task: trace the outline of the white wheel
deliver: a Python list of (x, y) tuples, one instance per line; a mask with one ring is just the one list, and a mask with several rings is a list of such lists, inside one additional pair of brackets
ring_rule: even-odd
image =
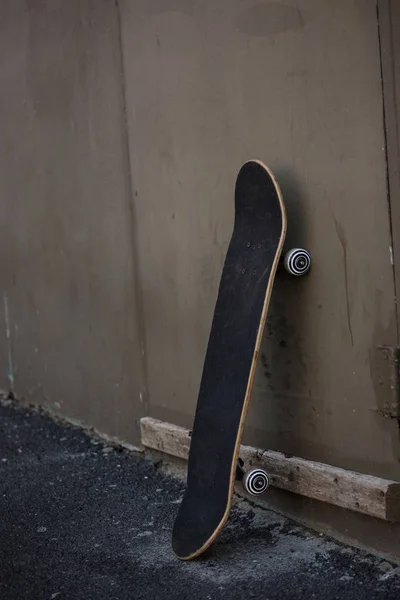
[(310, 253), (306, 250), (301, 248), (294, 248), (287, 252), (284, 259), (284, 266), (287, 271), (291, 274), (297, 276), (301, 276), (306, 274), (309, 270), (311, 266), (311, 257)]
[(243, 480), (243, 485), (245, 490), (250, 494), (255, 495), (259, 495), (266, 491), (269, 486), (269, 479), (268, 474), (263, 470), (258, 468), (254, 468), (245, 473)]

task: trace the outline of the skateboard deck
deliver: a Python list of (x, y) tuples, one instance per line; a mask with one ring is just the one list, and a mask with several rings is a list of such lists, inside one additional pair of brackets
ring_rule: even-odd
[(261, 161), (251, 160), (242, 165), (236, 180), (234, 226), (223, 269), (205, 358), (192, 431), (185, 493), (177, 514), (172, 533), (172, 549), (180, 559), (187, 560), (197, 557), (210, 546), (224, 526), (231, 508), (239, 449), (255, 371), (274, 280), (286, 234), (286, 213), (281, 192), (272, 172)]

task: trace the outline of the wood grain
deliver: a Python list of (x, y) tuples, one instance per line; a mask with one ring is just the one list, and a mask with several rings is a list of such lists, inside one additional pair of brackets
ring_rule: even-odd
[[(292, 492), (300, 495), (388, 521), (400, 521), (400, 483), (398, 482), (356, 472), (296, 457), (290, 457), (278, 452), (262, 450), (248, 446), (241, 445), (240, 456), (244, 461), (245, 467), (258, 466), (266, 470), (270, 476), (272, 486)], [(190, 446), (190, 431), (184, 428), (148, 417), (141, 418), (141, 438), (143, 446), (180, 458), (187, 459)]]

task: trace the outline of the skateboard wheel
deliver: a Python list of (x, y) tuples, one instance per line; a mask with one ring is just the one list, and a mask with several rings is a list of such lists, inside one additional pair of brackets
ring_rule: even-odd
[(311, 266), (311, 255), (307, 250), (299, 248), (294, 248), (287, 252), (284, 259), (284, 266), (287, 271), (291, 274), (297, 276), (301, 276), (306, 274), (309, 270)]
[(254, 495), (259, 495), (266, 491), (269, 486), (269, 478), (267, 473), (263, 470), (258, 468), (254, 468), (245, 473), (243, 480), (243, 484), (244, 488), (249, 494)]

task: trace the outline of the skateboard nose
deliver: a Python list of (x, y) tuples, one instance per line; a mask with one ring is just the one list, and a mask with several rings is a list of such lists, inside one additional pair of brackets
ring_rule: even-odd
[(193, 494), (191, 487), (189, 493), (185, 494), (178, 512), (174, 525), (172, 533), (172, 548), (177, 557), (186, 560), (193, 558), (202, 553), (213, 541), (217, 536), (223, 527), (228, 517), (230, 509), (230, 503), (227, 497), (216, 502), (216, 498), (211, 498), (209, 492), (205, 494)]

